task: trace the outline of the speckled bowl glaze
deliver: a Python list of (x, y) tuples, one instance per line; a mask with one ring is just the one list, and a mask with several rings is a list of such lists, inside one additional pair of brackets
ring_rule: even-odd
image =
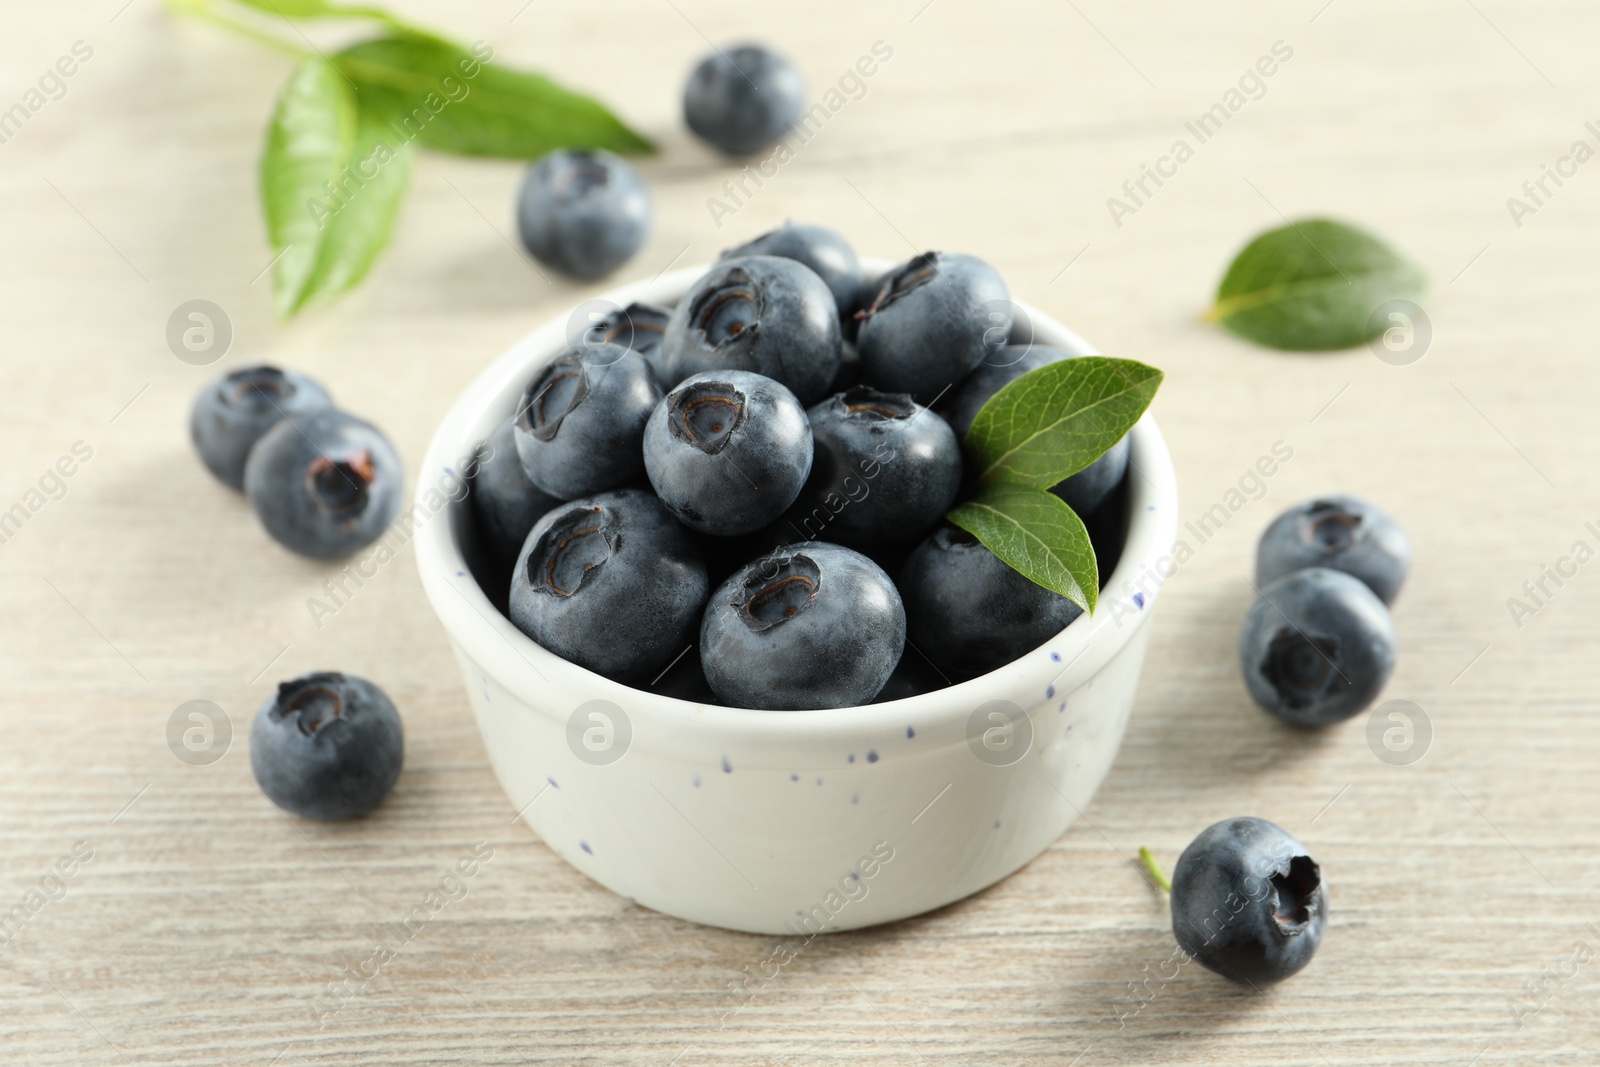
[[(1083, 616), (1043, 646), (989, 675), (921, 697), (850, 709), (786, 712), (740, 710), (691, 703), (625, 687), (558, 658), (522, 635), (481, 590), (468, 566), (476, 545), (470, 505), (439, 492), (499, 421), (508, 417), (534, 369), (563, 349), (572, 326), (563, 318), (532, 333), (495, 362), (459, 398), (434, 436), (419, 483), (417, 557), (424, 588), (452, 643), (490, 760), (514, 810), (567, 862), (628, 900), (689, 921), (762, 934), (811, 934), (899, 920), (959, 900), (1004, 878), (1050, 846), (1086, 807), (1120, 748), (1143, 660), (1152, 610), (1175, 535), (1177, 496), (1170, 454), (1148, 414), (1133, 431), (1127, 544), (1093, 617)], [(689, 268), (608, 293), (609, 302), (672, 304), (706, 268)], [(1095, 350), (1049, 317), (1019, 303), (1040, 342), (1085, 355)], [(867, 277), (890, 269), (889, 262), (867, 262)]]

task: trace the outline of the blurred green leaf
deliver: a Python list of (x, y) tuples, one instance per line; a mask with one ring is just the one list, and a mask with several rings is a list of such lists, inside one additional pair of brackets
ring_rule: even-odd
[(1325, 219), (1307, 219), (1265, 232), (1250, 242), (1233, 260), (1219, 287), (1216, 301), (1208, 317), (1248, 340), (1273, 348), (1306, 351), (1336, 350), (1356, 346), (1380, 334), (1389, 322), (1372, 322), (1372, 312), (1380, 305), (1393, 299), (1416, 299), (1426, 287), (1423, 271), (1377, 237), (1352, 225)]
[(334, 64), (357, 87), (362, 108), (391, 117), (396, 136), (414, 140), (428, 148), (464, 155), (528, 160), (560, 147), (594, 147), (627, 154), (654, 151), (652, 143), (629, 128), (599, 102), (562, 88), (540, 75), (507, 69), (487, 62), (493, 51), (483, 44), (470, 51), (428, 34), (405, 33), (362, 42), (331, 57)]
[(261, 191), (270, 239), (278, 255), (273, 266), (275, 302), (279, 315), (287, 318), (313, 303), (357, 285), (389, 239), (409, 176), (413, 150), (390, 132), (385, 116), (360, 107), (348, 82), (329, 61), (317, 57), (300, 62), (280, 96), (268, 134), (261, 166)]

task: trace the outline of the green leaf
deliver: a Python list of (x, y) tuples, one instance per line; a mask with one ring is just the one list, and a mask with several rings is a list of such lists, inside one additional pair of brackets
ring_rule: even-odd
[(261, 192), (270, 240), (278, 254), (273, 267), (275, 300), (279, 315), (289, 317), (315, 301), (346, 291), (360, 281), (387, 242), (407, 184), (412, 156), (410, 145), (396, 142), (382, 117), (357, 107), (354, 91), (331, 63), (318, 57), (300, 62), (281, 95), (269, 130), (261, 167)]
[(1092, 543), (1081, 519), (1062, 501), (1045, 490), (1001, 483), (991, 486), (976, 499), (958, 506), (947, 515), (950, 521), (971, 533), (1004, 562), (1034, 582), (1068, 598), (1092, 614), (1096, 606), (1098, 589), (1098, 569)]
[(403, 22), (376, 6), (357, 5), (347, 8), (320, 0), (236, 0), (249, 8), (255, 8), (268, 14), (280, 14), (287, 19), (375, 19), (397, 29), (403, 29)]
[(1351, 225), (1312, 218), (1255, 237), (1234, 259), (1220, 285), (1215, 304), (1208, 315), (1238, 335), (1266, 346), (1288, 350), (1317, 351), (1349, 348), (1370, 340), (1389, 325), (1385, 320), (1373, 321), (1373, 311), (1389, 300), (1418, 298), (1425, 288), (1424, 272), (1377, 237)]
[(1044, 490), (1087, 467), (1121, 439), (1142, 416), (1163, 379), (1163, 372), (1136, 361), (1089, 356), (1060, 361), (1038, 368), (1007, 384), (986, 403), (972, 422), (965, 445), (977, 460), (980, 480), (987, 484), (1002, 481)]
[(515, 71), (486, 63), (487, 47), (475, 53), (430, 35), (408, 33), (362, 42), (331, 57), (338, 69), (358, 87), (362, 108), (391, 116), (394, 135), (439, 150), (468, 156), (531, 159), (557, 148), (583, 146), (628, 153), (653, 152), (653, 145), (622, 122), (596, 100), (568, 91), (537, 74)]

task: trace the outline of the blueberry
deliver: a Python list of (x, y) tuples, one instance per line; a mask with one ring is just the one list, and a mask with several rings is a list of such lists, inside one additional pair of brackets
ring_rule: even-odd
[(793, 126), (805, 108), (806, 92), (804, 77), (791, 61), (768, 48), (756, 45), (746, 45), (720, 50), (702, 60), (692, 72), (685, 88), (683, 103), (686, 123), (699, 138), (730, 156), (750, 155), (776, 142)]
[(387, 438), (371, 424), (340, 411), (327, 408), (283, 419), (251, 449), (245, 472), (245, 489), (257, 518), (274, 539), (294, 552), (314, 558), (329, 559), (348, 555), (370, 544), (383, 534), (400, 510), (404, 492), (404, 468)]
[(722, 584), (712, 595), (701, 626), (700, 649), (707, 680), (720, 699), (731, 706), (782, 710), (845, 707), (868, 703), (885, 685), (899, 660), (905, 642), (906, 620), (900, 597), (887, 575), (867, 557), (838, 545), (807, 541), (753, 562)]
[(531, 530), (513, 573), (509, 612), (516, 627), (547, 650), (583, 667), (624, 683), (649, 682), (692, 643), (708, 587), (703, 561), (688, 532), (679, 526), (656, 498), (644, 490), (625, 489), (566, 503), (546, 514)]
[(514, 419), (508, 419), (491, 435), (478, 452), (478, 461), (472, 483), (471, 499), (480, 541), (494, 558), (505, 561), (514, 560), (536, 520), (559, 503), (559, 499), (541, 490), (528, 479), (515, 445)]
[(322, 386), (302, 374), (264, 365), (234, 370), (212, 381), (197, 396), (191, 412), (190, 435), (194, 446), (207, 469), (223, 483), (237, 490), (244, 489), (244, 475), (248, 454), (257, 441), (286, 415), (303, 413), (332, 406), (331, 398)]
[(846, 340), (841, 344), (841, 355), (839, 367), (828, 390), (829, 395), (846, 390), (860, 383), (860, 362), (859, 353), (853, 342)]
[[(1008, 345), (992, 354), (956, 389), (942, 406), (942, 411), (959, 437), (964, 440), (972, 422), (985, 403), (1006, 385), (1036, 369), (1072, 357), (1057, 349), (1040, 345)], [(1129, 442), (1126, 436), (1087, 467), (1054, 486), (1051, 491), (1082, 517), (1087, 517), (1100, 506), (1123, 479), (1128, 468)]]
[(631, 165), (611, 153), (597, 149), (559, 149), (544, 156), (529, 169), (518, 200), (518, 225), (522, 242), (535, 259), (574, 278), (589, 280), (607, 275), (635, 254), (647, 237), (652, 217), (648, 191)]
[(908, 646), (887, 682), (874, 698), (872, 703), (880, 703), (920, 696), (946, 687), (951, 683), (940, 671), (913, 647)]
[(811, 477), (789, 519), (806, 539), (825, 538), (858, 547), (918, 540), (940, 521), (959, 491), (962, 473), (960, 450), (953, 432), (941, 417), (913, 401), (909, 395), (886, 393), (859, 385), (812, 407), (807, 413), (816, 452)]
[(989, 672), (1044, 644), (1082, 614), (1082, 610), (1068, 599), (1033, 582), (1006, 564), (968, 532), (948, 525), (935, 532), (913, 551), (900, 573), (899, 588), (905, 600), (910, 643), (952, 679), (970, 678)]
[(1170, 901), (1174, 936), (1185, 952), (1205, 967), (1235, 982), (1257, 986), (1290, 977), (1309, 963), (1321, 941), (1327, 920), (1328, 896), (1318, 866), (1296, 839), (1271, 822), (1257, 818), (1234, 818), (1210, 825), (1183, 851), (1172, 873)]
[(390, 698), (369, 680), (338, 672), (316, 672), (279, 684), (276, 694), (260, 707), (251, 726), (250, 757), (252, 771), (262, 792), (279, 808), (305, 818), (320, 820), (352, 819), (366, 814), (383, 802), (399, 775), (403, 760), (403, 733), (400, 719)]
[(700, 373), (683, 381), (657, 405), (644, 432), (644, 462), (650, 482), (669, 511), (682, 523), (700, 532), (730, 537), (754, 532), (774, 521), (796, 499), (813, 464), (812, 438), (806, 414), (793, 394), (776, 382), (754, 373), (729, 370)]
[(752, 256), (721, 261), (695, 284), (674, 310), (661, 345), (660, 361), (668, 375), (663, 384), (667, 388), (696, 373), (728, 369), (756, 372), (782, 383), (806, 405), (821, 400), (839, 370), (841, 346), (840, 326), (832, 293), (816, 273), (797, 261), (771, 256)]
[(719, 260), (752, 255), (778, 256), (802, 263), (821, 278), (833, 294), (841, 320), (853, 314), (858, 305), (862, 286), (861, 268), (855, 250), (841, 234), (826, 227), (786, 222), (782, 227), (722, 253)]
[(1388, 609), (1363, 582), (1345, 573), (1325, 568), (1309, 568), (1291, 573), (1261, 589), (1261, 596), (1246, 616), (1239, 643), (1243, 675), (1251, 695), (1264, 710), (1290, 723), (1302, 726), (1323, 726), (1348, 719), (1370, 705), (1388, 680), (1396, 660), (1396, 637)]
[(911, 393), (921, 403), (931, 403), (949, 387), (957, 385), (1006, 342), (1013, 318), (1007, 287), (993, 267), (972, 256), (928, 251), (899, 266), (883, 279), (869, 306), (857, 315), (861, 318), (857, 343), (862, 362), (863, 380), (884, 390)]
[(1065, 352), (1057, 348), (1035, 344), (1006, 345), (988, 354), (982, 362), (960, 385), (949, 392), (939, 406), (939, 410), (960, 439), (965, 439), (973, 421), (983, 406), (1007, 384), (1037, 369), (1072, 358)]
[(1387, 514), (1367, 501), (1348, 495), (1334, 495), (1301, 502), (1278, 517), (1264, 532), (1257, 550), (1256, 583), (1263, 586), (1295, 570), (1311, 567), (1326, 567), (1345, 572), (1365, 582), (1386, 605), (1393, 603), (1407, 574), (1411, 556), (1410, 541), (1402, 527)]
[(697, 646), (687, 649), (679, 659), (671, 664), (657, 677), (649, 681), (649, 689), (661, 695), (695, 703), (716, 704), (718, 700), (705, 677)]
[(624, 308), (616, 308), (604, 316), (583, 336), (586, 343), (612, 343), (631, 350), (643, 357), (656, 376), (659, 385), (673, 384), (663, 382), (664, 369), (661, 365), (660, 350), (665, 328), (671, 313), (669, 309), (635, 302)]
[(641, 446), (646, 422), (662, 395), (648, 366), (640, 355), (613, 344), (596, 344), (569, 351), (543, 367), (526, 388), (520, 401), (515, 423), (516, 448), (529, 479), (546, 492), (565, 500), (622, 487), (639, 480), (644, 470)]

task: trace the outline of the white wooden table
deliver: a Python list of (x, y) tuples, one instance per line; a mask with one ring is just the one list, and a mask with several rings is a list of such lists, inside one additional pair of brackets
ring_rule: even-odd
[[(22, 907), (0, 947), (0, 1059), (13, 1064), (670, 1063), (1593, 1063), (1599, 1038), (1600, 846), (1599, 568), (1580, 566), (1516, 625), (1506, 603), (1581, 540), (1600, 548), (1600, 437), (1596, 436), (1600, 163), (1577, 167), (1517, 224), (1506, 202), (1583, 140), (1597, 148), (1594, 5), (1470, 0), (1156, 4), (663, 0), (406, 3), (408, 15), (600, 95), (663, 146), (646, 164), (658, 224), (626, 278), (696, 261), (791, 217), (836, 225), (867, 254), (900, 257), (928, 247), (973, 251), (999, 266), (1018, 295), (1051, 311), (1103, 348), (1168, 370), (1155, 410), (1175, 450), (1187, 518), (1199, 517), (1281, 440), (1294, 454), (1170, 582), (1124, 752), (1085, 818), (1034, 864), (974, 899), (893, 927), (819, 940), (732, 1016), (725, 989), (772, 950), (770, 940), (695, 927), (630, 906), (570, 869), (519, 823), (492, 777), (443, 639), (406, 552), (319, 629), (304, 607), (330, 570), (278, 551), (189, 455), (186, 406), (208, 375), (167, 351), (164, 323), (181, 301), (209, 298), (227, 310), (236, 335), (224, 366), (271, 359), (319, 376), (350, 409), (379, 421), (414, 468), (450, 399), (494, 354), (598, 288), (544, 283), (508, 243), (516, 165), (424, 156), (393, 247), (353, 297), (284, 327), (272, 319), (254, 180), (263, 124), (288, 65), (283, 57), (170, 16), (149, 0), (67, 0), (5, 7), (0, 111), (82, 40), (93, 52), (0, 148), (1, 511), (21, 503), (27, 519), (0, 544), (0, 914)], [(1238, 679), (1234, 648), (1256, 534), (1283, 505), (1335, 489), (1373, 497), (1409, 526), (1418, 559), (1395, 615), (1404, 653), (1388, 693), (1424, 708), (1434, 736), (1420, 763), (1391, 767), (1369, 751), (1364, 718), (1308, 739), (1254, 711)], [(1419, 363), (1391, 367), (1367, 352), (1292, 357), (1249, 347), (1198, 321), (1225, 262), (1245, 239), (1282, 218), (1327, 213), (1367, 223), (1428, 266), (1433, 344)], [(1142, 844), (1168, 861), (1207, 823), (1238, 813), (1273, 818), (1311, 845), (1331, 884), (1334, 918), (1312, 968), (1262, 996), (1185, 967), (1172, 981), (1166, 906), (1129, 863)], [(320, 666), (352, 670), (385, 684), (407, 719), (408, 765), (390, 802), (358, 826), (307, 826), (279, 816), (254, 789), (243, 731), (275, 680)], [(677, 91), (707, 40), (766, 39), (794, 54), (821, 95), (881, 40), (894, 54), (781, 170), (717, 227), (707, 204), (736, 172), (690, 141), (677, 117)], [(493, 859), (373, 977), (331, 992), (478, 841)], [(235, 731), (224, 758), (190, 767), (168, 750), (168, 717), (192, 698), (219, 703)], [(1187, 129), (1278, 43), (1293, 52), (1203, 145)], [(1182, 138), (1196, 151), (1116, 225), (1107, 204)]]

